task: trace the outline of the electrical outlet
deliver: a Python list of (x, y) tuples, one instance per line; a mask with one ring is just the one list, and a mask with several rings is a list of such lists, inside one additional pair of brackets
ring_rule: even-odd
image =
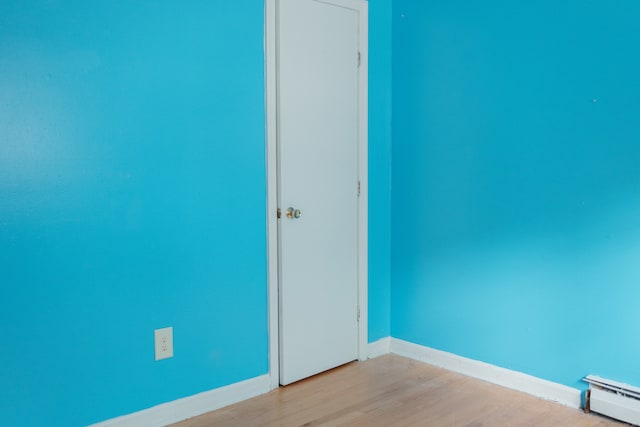
[(174, 356), (173, 349), (173, 327), (166, 327), (168, 328), (157, 329), (154, 331), (155, 353), (155, 360), (160, 360), (170, 358)]

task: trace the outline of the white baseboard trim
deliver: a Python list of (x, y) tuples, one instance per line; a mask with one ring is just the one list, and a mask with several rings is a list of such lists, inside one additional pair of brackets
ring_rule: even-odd
[(390, 353), (390, 348), (391, 338), (387, 337), (376, 341), (372, 343), (367, 343), (367, 359), (371, 359), (385, 355)]
[(523, 392), (547, 400), (553, 401), (572, 408), (581, 408), (581, 394), (580, 390), (522, 373), (464, 357), (397, 339), (391, 337), (390, 344), (390, 349), (392, 353), (429, 364), (515, 390)]
[[(522, 373), (398, 339), (387, 337), (366, 345), (367, 357), (371, 359), (391, 353), (399, 355), (508, 388), (519, 391), (573, 408), (581, 408), (581, 394), (580, 390)], [(272, 391), (270, 374), (254, 378), (152, 407), (135, 413), (115, 418), (94, 424), (88, 427), (162, 427), (188, 419)]]
[(268, 392), (271, 390), (269, 374), (257, 377), (212, 390), (159, 405), (134, 413), (94, 424), (88, 427), (162, 427), (188, 419)]

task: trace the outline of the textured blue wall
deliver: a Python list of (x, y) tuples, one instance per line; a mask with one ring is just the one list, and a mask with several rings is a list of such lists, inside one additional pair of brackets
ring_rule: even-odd
[(368, 340), (372, 342), (390, 335), (390, 272), (391, 226), (391, 83), (392, 55), (391, 51), (392, 29), (392, 0), (370, 0), (369, 5), (369, 179), (369, 332)]
[(572, 0), (528, 2), (498, 1), (423, 2), (396, 0), (394, 4), (392, 255), (392, 336), (578, 387), (584, 374), (594, 373), (640, 385), (638, 326), (640, 322), (640, 157), (640, 31), (640, 2), (634, 1)]
[[(137, 411), (146, 407), (267, 373), (267, 311), (265, 210), (263, 0), (173, 2), (169, 1), (102, 2), (17, 0), (0, 2), (0, 337), (0, 424), (10, 426), (78, 426)], [(174, 326), (175, 358), (154, 362), (153, 329)]]

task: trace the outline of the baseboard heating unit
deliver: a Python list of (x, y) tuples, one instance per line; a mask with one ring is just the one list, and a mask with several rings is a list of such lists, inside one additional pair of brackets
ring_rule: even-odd
[(589, 385), (585, 407), (586, 412), (591, 411), (635, 425), (640, 425), (640, 388), (592, 375), (589, 375), (584, 379)]

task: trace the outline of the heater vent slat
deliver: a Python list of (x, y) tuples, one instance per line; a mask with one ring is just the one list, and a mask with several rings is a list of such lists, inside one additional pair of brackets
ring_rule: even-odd
[(610, 390), (620, 392), (624, 394), (632, 396), (636, 398), (640, 399), (640, 388), (623, 383), (612, 380), (607, 379), (592, 375), (588, 375), (584, 380), (590, 384), (605, 388)]

